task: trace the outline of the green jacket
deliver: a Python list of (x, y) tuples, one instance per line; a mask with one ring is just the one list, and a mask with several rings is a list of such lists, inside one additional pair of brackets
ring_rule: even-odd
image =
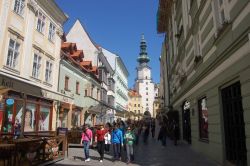
[(124, 141), (125, 139), (126, 144), (131, 145), (133, 145), (135, 138), (135, 136), (133, 132), (129, 131), (127, 132), (126, 132), (124, 136)]

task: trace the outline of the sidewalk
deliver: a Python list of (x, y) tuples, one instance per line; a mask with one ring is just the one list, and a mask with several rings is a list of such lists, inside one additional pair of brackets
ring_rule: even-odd
[[(196, 153), (197, 152), (192, 151), (189, 145), (183, 144), (179, 144), (178, 146), (174, 146), (172, 140), (167, 140), (167, 146), (162, 148), (161, 144), (157, 140), (150, 137), (147, 145), (143, 145), (142, 141), (136, 149), (135, 159), (134, 163), (128, 164), (131, 166), (217, 166), (216, 163), (209, 160), (200, 154)], [(112, 162), (112, 154), (105, 154), (103, 163), (99, 163), (99, 155), (95, 148), (90, 150), (91, 162), (85, 162), (80, 160), (84, 157), (83, 149), (79, 148), (69, 148), (69, 157), (61, 161), (54, 164), (54, 166), (108, 166), (112, 165), (113, 166), (123, 166), (127, 165), (124, 161), (120, 161)], [(78, 157), (74, 160), (73, 156), (77, 156)]]

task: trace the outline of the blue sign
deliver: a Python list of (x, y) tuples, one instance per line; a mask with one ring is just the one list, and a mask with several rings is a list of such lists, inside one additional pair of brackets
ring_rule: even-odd
[(6, 102), (7, 105), (13, 105), (14, 103), (14, 99), (7, 99)]

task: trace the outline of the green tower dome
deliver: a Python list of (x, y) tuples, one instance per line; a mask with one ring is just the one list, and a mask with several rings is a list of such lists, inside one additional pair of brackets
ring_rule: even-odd
[(140, 51), (138, 59), (137, 57), (137, 62), (139, 62), (141, 64), (145, 63), (147, 64), (150, 60), (149, 56), (148, 58), (146, 47), (147, 48), (146, 42), (144, 36), (144, 34), (142, 34), (140, 45)]

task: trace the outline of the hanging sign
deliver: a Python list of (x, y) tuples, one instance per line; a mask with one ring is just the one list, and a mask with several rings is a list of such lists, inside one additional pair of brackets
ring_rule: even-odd
[(6, 102), (7, 105), (13, 105), (14, 103), (14, 99), (7, 99)]

